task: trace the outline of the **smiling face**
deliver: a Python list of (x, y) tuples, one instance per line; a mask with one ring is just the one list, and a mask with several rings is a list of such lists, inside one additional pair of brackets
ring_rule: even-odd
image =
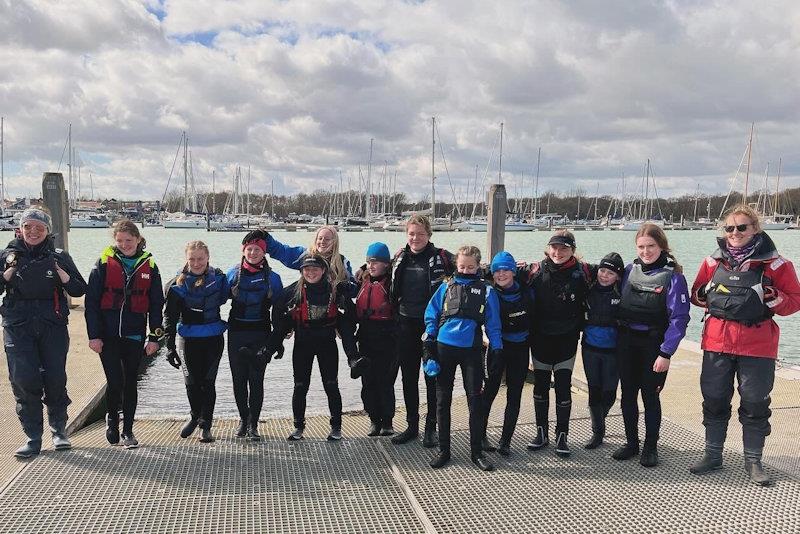
[(195, 275), (200, 275), (206, 272), (209, 264), (209, 255), (203, 248), (196, 248), (195, 249), (191, 249), (186, 252), (186, 261), (190, 272)]
[(492, 272), (492, 276), (494, 281), (497, 286), (505, 289), (511, 286), (514, 278), (514, 274), (511, 270), (499, 269)]
[(604, 267), (600, 267), (598, 271), (597, 279), (601, 286), (607, 287), (612, 285), (617, 282), (618, 278), (619, 278), (618, 274), (610, 269)]
[(660, 256), (663, 249), (658, 244), (654, 238), (645, 235), (637, 238), (636, 241), (637, 255), (642, 262), (647, 265), (654, 263)]
[(560, 265), (564, 263), (574, 256), (574, 250), (568, 246), (560, 244), (552, 244), (547, 246), (547, 252), (549, 257), (555, 264)]
[(425, 227), (419, 224), (407, 224), (407, 242), (412, 252), (417, 253), (422, 251), (427, 245), (430, 239), (430, 235), (426, 231)]
[(21, 229), (22, 236), (25, 243), (31, 246), (35, 246), (41, 244), (47, 236), (48, 231), (46, 225), (39, 221), (33, 220), (29, 220), (22, 224)]
[(244, 248), (243, 253), (244, 257), (247, 262), (252, 265), (257, 265), (261, 263), (265, 256), (265, 253), (261, 247), (255, 244), (249, 244)]
[[(746, 215), (741, 213), (729, 215), (725, 220), (724, 227), (734, 227), (732, 232), (725, 232), (727, 244), (732, 247), (742, 247), (750, 243), (757, 232), (755, 227), (751, 218)], [(742, 231), (736, 228), (746, 224), (746, 228)]]
[(141, 239), (134, 236), (128, 232), (118, 231), (114, 235), (115, 246), (119, 252), (128, 257), (133, 256), (136, 252)]
[(476, 274), (478, 270), (478, 262), (475, 257), (462, 254), (459, 254), (456, 261), (456, 269), (459, 274), (472, 275)]
[(308, 283), (313, 284), (318, 283), (322, 278), (324, 271), (322, 268), (315, 266), (307, 266), (302, 269), (302, 276), (304, 280)]
[(367, 263), (367, 268), (369, 275), (375, 278), (379, 277), (386, 273), (388, 268), (389, 264), (385, 262), (377, 260), (369, 260)]
[(336, 237), (333, 232), (328, 228), (323, 228), (318, 231), (315, 240), (315, 247), (320, 254), (324, 256), (328, 256), (332, 253), (334, 246), (334, 241)]

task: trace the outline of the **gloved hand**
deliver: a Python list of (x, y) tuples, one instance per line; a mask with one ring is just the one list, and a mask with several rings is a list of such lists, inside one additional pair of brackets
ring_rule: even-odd
[(437, 343), (435, 339), (427, 338), (423, 343), (423, 362), (427, 362), (429, 360), (434, 360), (438, 362), (438, 354)]
[(177, 369), (181, 367), (182, 362), (175, 348), (172, 348), (168, 350), (167, 356), (167, 360), (171, 366)]
[(265, 359), (265, 364), (270, 362), (274, 356), (275, 359), (279, 359), (283, 357), (284, 353), (284, 348), (282, 343), (277, 343), (270, 339), (267, 344), (259, 349), (256, 354), (257, 357)]
[(768, 277), (764, 276), (762, 280), (762, 286), (764, 293), (764, 301), (765, 303), (775, 299), (777, 296), (777, 292), (773, 285), (773, 281)]
[(367, 369), (371, 366), (371, 360), (357, 353), (355, 354), (348, 355), (348, 364), (351, 370), (350, 374), (353, 379), (359, 378), (363, 373)]
[(502, 349), (491, 349), (488, 356), (488, 361), (487, 366), (489, 375), (496, 376), (502, 374), (505, 367), (505, 364)]
[(698, 301), (705, 302), (707, 297), (708, 290), (712, 287), (712, 281), (709, 281), (708, 284), (698, 287), (696, 294)]

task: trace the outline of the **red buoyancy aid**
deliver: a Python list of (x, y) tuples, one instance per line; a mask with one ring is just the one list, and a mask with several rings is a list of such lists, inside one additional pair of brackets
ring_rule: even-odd
[(112, 309), (117, 310), (121, 309), (125, 302), (129, 302), (130, 310), (134, 313), (148, 313), (150, 304), (149, 297), (152, 269), (150, 258), (143, 260), (135, 269), (130, 278), (127, 280), (121, 261), (113, 256), (108, 256), (105, 261), (106, 270), (103, 290), (99, 308), (106, 310)]
[(371, 281), (369, 276), (365, 275), (356, 299), (356, 315), (358, 320), (376, 320), (380, 321), (391, 320), (394, 318), (394, 312), (390, 297), (390, 288), (388, 275), (381, 280), (375, 281)]
[(306, 287), (304, 283), (301, 288), (301, 292), (300, 299), (290, 311), (290, 315), (295, 323), (301, 326), (308, 327), (330, 327), (335, 326), (338, 310), (332, 290), (331, 295), (327, 306), (327, 310), (321, 310), (325, 306), (309, 305), (306, 295)]

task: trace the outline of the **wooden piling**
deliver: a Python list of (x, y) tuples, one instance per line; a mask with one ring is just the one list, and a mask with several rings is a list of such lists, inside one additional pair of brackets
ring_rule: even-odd
[(496, 253), (504, 249), (505, 223), (507, 208), (507, 199), (505, 186), (502, 184), (492, 184), (487, 194), (487, 250), (488, 254), (484, 260), (489, 264)]

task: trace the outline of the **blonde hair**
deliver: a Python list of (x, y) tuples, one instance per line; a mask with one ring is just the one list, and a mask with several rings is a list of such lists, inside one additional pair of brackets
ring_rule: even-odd
[(728, 210), (722, 218), (720, 222), (720, 229), (725, 226), (725, 222), (730, 216), (743, 215), (749, 218), (756, 233), (760, 233), (762, 230), (760, 222), (760, 215), (758, 211), (749, 205), (743, 204), (739, 204)]
[(476, 262), (480, 265), (481, 257), (481, 253), (479, 248), (475, 246), (471, 245), (463, 245), (456, 251), (456, 261), (459, 256), (471, 257), (475, 258)]
[(406, 222), (406, 231), (407, 233), (408, 226), (412, 224), (422, 226), (425, 230), (429, 237), (432, 236), (432, 229), (430, 219), (426, 216), (422, 214), (412, 214)]
[[(339, 252), (339, 241), (338, 232), (335, 226), (327, 225), (323, 225), (315, 231), (314, 239), (308, 250), (308, 254), (313, 255), (320, 255), (329, 263), (328, 274), (333, 286), (340, 282), (348, 279), (348, 275), (341, 255)], [(316, 248), (316, 241), (321, 231), (328, 230), (332, 233), (333, 239), (333, 243), (330, 253), (330, 258), (326, 258), (327, 254), (323, 254)]]
[(127, 233), (135, 238), (139, 239), (139, 243), (137, 247), (137, 253), (142, 253), (140, 252), (146, 248), (146, 241), (141, 234), (137, 225), (132, 221), (128, 219), (120, 219), (113, 224), (111, 232), (112, 238), (115, 238), (118, 233)]
[[(210, 257), (210, 253), (207, 245), (203, 241), (195, 240), (187, 243), (184, 250), (185, 254), (194, 250), (204, 250), (207, 256)], [(184, 282), (189, 268), (188, 261), (184, 266), (181, 272), (176, 279), (176, 284), (181, 286)], [(199, 276), (194, 285), (196, 287), (202, 287), (205, 283), (205, 273), (204, 275)]]
[(662, 227), (654, 223), (646, 222), (641, 225), (635, 236), (635, 244), (639, 237), (651, 237), (661, 249), (673, 260), (675, 272), (682, 273), (683, 271), (682, 266), (680, 265), (670, 249), (667, 237)]

